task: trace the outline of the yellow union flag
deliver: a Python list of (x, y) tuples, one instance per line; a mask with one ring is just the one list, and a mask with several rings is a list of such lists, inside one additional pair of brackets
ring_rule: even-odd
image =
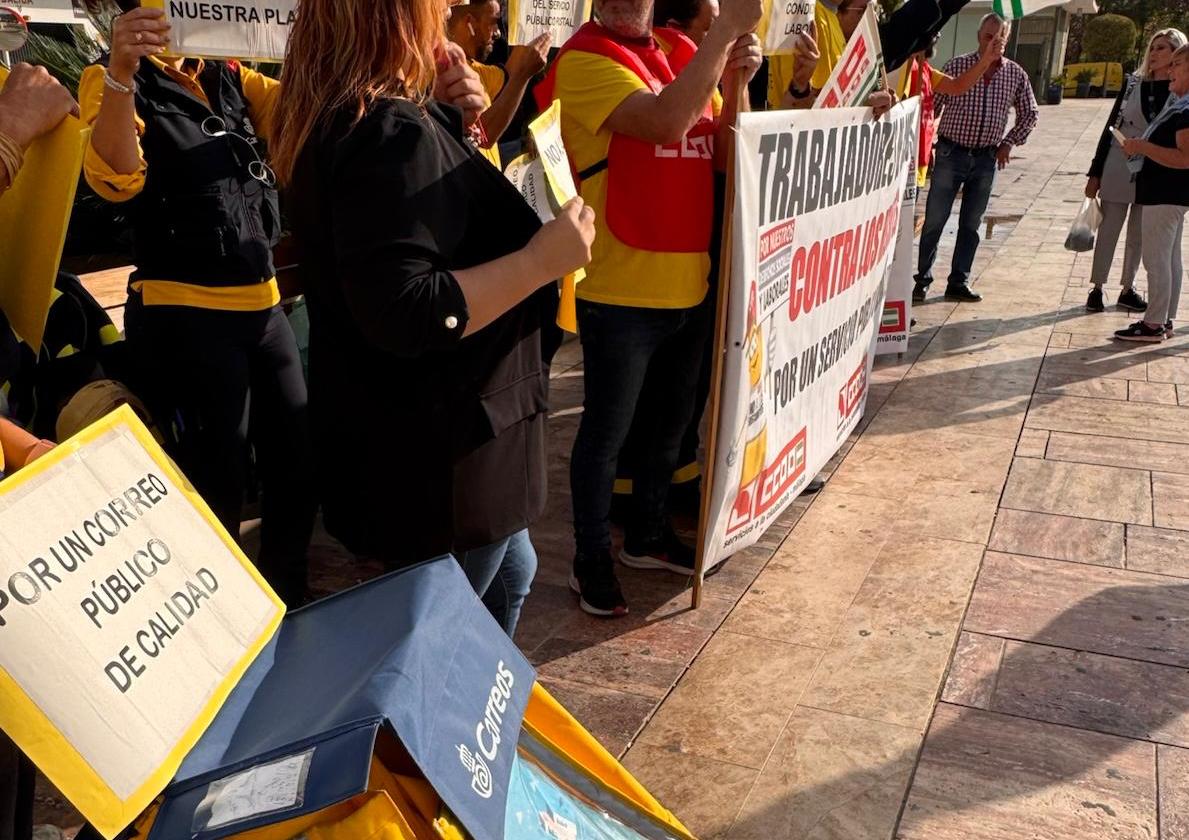
[[(17, 335), (36, 351), (40, 350), (81, 166), (87, 131), (77, 119), (68, 116), (56, 129), (34, 142), (25, 153), (23, 166), (11, 188), (0, 199), (0, 306)], [(0, 67), (0, 87), (6, 81), (7, 71)]]

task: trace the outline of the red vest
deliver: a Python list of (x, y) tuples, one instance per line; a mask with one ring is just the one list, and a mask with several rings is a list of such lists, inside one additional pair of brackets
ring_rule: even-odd
[[(608, 227), (618, 240), (631, 247), (654, 252), (707, 252), (713, 224), (713, 136), (717, 126), (709, 101), (701, 118), (680, 142), (665, 147), (613, 132), (607, 159), (575, 174), (578, 184), (606, 169), (608, 176), (605, 216)], [(543, 110), (554, 100), (556, 69), (564, 53), (575, 50), (606, 57), (630, 69), (656, 94), (673, 81), (697, 51), (693, 42), (677, 30), (658, 28), (654, 31), (673, 47), (667, 54), (652, 39), (646, 46), (620, 38), (594, 22), (587, 22), (563, 45), (547, 76), (534, 90), (539, 105)]]

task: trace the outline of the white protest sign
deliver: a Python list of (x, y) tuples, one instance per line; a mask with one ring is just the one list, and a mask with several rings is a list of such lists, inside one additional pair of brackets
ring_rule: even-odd
[(591, 18), (593, 0), (509, 0), (507, 5), (508, 23), (508, 40), (511, 45), (526, 45), (541, 34), (550, 33), (553, 45), (559, 47), (566, 41), (586, 22)]
[(12, 8), (32, 23), (83, 24), (88, 20), (84, 11), (72, 0), (5, 0), (0, 5)]
[(735, 198), (723, 376), (712, 470), (711, 497), (703, 544), (706, 569), (755, 542), (837, 450), (863, 416), (888, 267), (900, 221), (907, 156), (917, 116), (913, 108), (901, 104), (877, 122), (867, 109), (830, 109), (802, 113), (791, 124), (785, 112), (740, 114), (735, 153)]
[(559, 207), (578, 195), (578, 191), (574, 181), (567, 152), (563, 140), (560, 127), (561, 111), (561, 100), (554, 100), (551, 105), (529, 124), (528, 129), (546, 173), (553, 196)]
[(914, 246), (915, 224), (915, 210), (918, 196), (917, 173), (920, 97), (913, 97), (905, 102), (905, 106), (915, 117), (905, 163), (907, 174), (901, 209), (900, 227), (888, 276), (886, 297), (878, 334), (875, 355), (904, 353), (908, 348), (912, 308), (911, 295), (914, 283), (915, 250)]
[(859, 107), (865, 104), (869, 96), (882, 84), (884, 77), (884, 63), (875, 8), (874, 4), (868, 6), (867, 10), (826, 83), (814, 103), (813, 108)]
[(555, 216), (549, 200), (546, 172), (540, 158), (525, 154), (512, 160), (505, 169), (505, 175), (521, 194), (543, 222), (551, 221)]
[[(554, 203), (559, 208), (579, 195), (561, 132), (561, 100), (554, 100), (551, 105), (527, 126), (538, 153), (537, 157), (543, 167)], [(576, 285), (585, 278), (585, 268), (581, 268), (561, 279), (559, 308), (557, 318), (558, 325), (572, 333), (577, 333), (576, 308)]]
[(163, 790), (240, 677), (278, 627), (285, 609), (130, 410), (122, 408), (0, 484), (0, 726), (98, 830), (110, 838), (131, 822)]
[(764, 11), (757, 32), (761, 42), (763, 54), (768, 55), (792, 53), (795, 37), (802, 32), (807, 32), (814, 19), (815, 0), (763, 0)]
[(296, 18), (297, 0), (219, 0), (215, 2), (200, 0), (146, 0), (142, 5), (164, 9), (172, 29), (170, 51), (175, 55), (228, 59), (242, 59), (276, 61), (283, 59), (290, 28)]

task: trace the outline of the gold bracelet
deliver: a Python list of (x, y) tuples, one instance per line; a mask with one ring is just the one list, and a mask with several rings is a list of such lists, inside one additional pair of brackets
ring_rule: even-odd
[(23, 151), (16, 141), (0, 130), (0, 163), (7, 171), (9, 188), (14, 183), (18, 173), (23, 164)]

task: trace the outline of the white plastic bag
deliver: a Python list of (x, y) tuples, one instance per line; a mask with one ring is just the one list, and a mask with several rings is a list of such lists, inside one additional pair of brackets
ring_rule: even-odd
[(1064, 247), (1068, 250), (1076, 252), (1087, 252), (1093, 250), (1095, 243), (1095, 234), (1102, 220), (1101, 210), (1097, 199), (1085, 198), (1067, 236)]

